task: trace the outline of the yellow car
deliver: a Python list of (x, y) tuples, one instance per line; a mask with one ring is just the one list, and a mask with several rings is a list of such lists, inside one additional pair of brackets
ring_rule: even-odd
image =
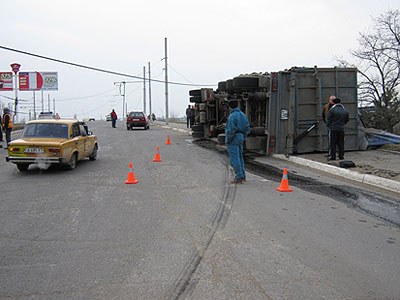
[(15, 163), (19, 171), (26, 171), (30, 164), (37, 164), (47, 166), (51, 164), (60, 164), (71, 170), (76, 167), (77, 161), (88, 157), (92, 161), (97, 159), (98, 141), (97, 137), (90, 132), (84, 122), (76, 120), (58, 119), (43, 119), (28, 122), (24, 127), (20, 138), (11, 142), (8, 149), (8, 156), (5, 161)]

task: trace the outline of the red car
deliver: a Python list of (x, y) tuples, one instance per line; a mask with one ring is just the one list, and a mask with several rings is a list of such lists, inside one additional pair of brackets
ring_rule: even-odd
[(137, 112), (133, 111), (129, 113), (127, 117), (127, 121), (126, 126), (127, 124), (127, 130), (132, 130), (134, 126), (135, 127), (143, 127), (145, 130), (150, 129), (149, 122), (148, 118), (147, 118), (143, 112)]

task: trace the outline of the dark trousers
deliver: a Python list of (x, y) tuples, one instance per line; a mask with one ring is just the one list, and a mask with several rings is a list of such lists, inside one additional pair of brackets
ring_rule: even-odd
[(112, 119), (112, 127), (115, 128), (116, 128), (116, 119)]
[(11, 141), (11, 134), (12, 128), (9, 128), (5, 129), (5, 135), (7, 144), (7, 148), (8, 146)]
[(1, 127), (1, 124), (0, 126), (0, 141), (3, 141), (3, 135)]
[(336, 157), (336, 149), (338, 146), (338, 152), (339, 159), (344, 159), (344, 138), (345, 136), (344, 131), (338, 131), (330, 130), (330, 156), (331, 159), (335, 159)]
[(191, 127), (190, 124), (191, 122), (191, 118), (189, 117), (187, 117), (187, 128)]

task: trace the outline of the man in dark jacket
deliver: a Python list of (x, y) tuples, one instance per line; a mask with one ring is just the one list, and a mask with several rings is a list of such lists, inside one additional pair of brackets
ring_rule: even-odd
[(8, 108), (4, 108), (3, 112), (2, 123), (3, 128), (5, 132), (6, 140), (7, 144), (6, 149), (8, 148), (9, 144), (11, 141), (11, 133), (13, 126), (12, 118), (10, 114), (10, 112)]
[(330, 133), (330, 139), (331, 145), (330, 152), (330, 156), (328, 160), (336, 160), (336, 147), (338, 146), (339, 151), (338, 155), (340, 160), (344, 160), (344, 135), (345, 137), (344, 130), (345, 124), (347, 124), (349, 120), (349, 113), (344, 107), (341, 103), (341, 101), (338, 97), (333, 100), (334, 105), (330, 109), (327, 115), (327, 121), (326, 123), (329, 129)]
[(117, 119), (117, 115), (114, 109), (113, 109), (111, 113), (110, 112), (112, 124), (112, 128), (116, 128), (116, 122), (118, 118)]
[(191, 107), (189, 104), (186, 110), (187, 124), (187, 128), (192, 127), (190, 126), (191, 114), (192, 114)]

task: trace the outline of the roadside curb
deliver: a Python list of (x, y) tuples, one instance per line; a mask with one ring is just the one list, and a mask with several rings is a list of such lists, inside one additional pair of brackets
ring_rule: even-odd
[(298, 157), (291, 156), (287, 157), (281, 154), (272, 154), (272, 157), (287, 161), (292, 162), (296, 164), (305, 166), (332, 174), (340, 176), (359, 182), (385, 189), (398, 193), (400, 190), (400, 182), (395, 181), (372, 175), (368, 174), (363, 174), (334, 166), (329, 165), (318, 162), (313, 161)]

